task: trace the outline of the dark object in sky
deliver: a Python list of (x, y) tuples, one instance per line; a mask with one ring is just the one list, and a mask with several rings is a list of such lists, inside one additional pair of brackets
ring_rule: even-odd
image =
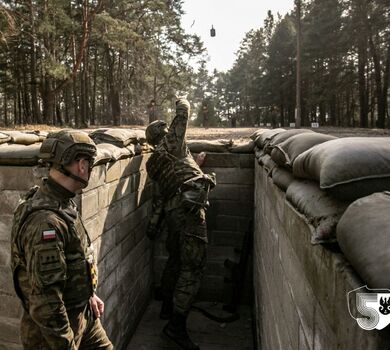
[(216, 32), (213, 26), (213, 24), (211, 30), (210, 28), (210, 33), (211, 37), (215, 37), (216, 36)]

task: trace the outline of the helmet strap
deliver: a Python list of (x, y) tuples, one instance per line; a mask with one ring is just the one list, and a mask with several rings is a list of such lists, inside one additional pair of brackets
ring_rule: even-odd
[[(83, 188), (87, 187), (88, 185), (88, 181), (87, 181), (76, 175), (75, 175), (66, 169), (65, 168), (63, 165), (61, 165), (56, 169), (58, 170), (66, 176), (67, 176), (83, 184)], [(89, 170), (89, 178), (91, 172)]]

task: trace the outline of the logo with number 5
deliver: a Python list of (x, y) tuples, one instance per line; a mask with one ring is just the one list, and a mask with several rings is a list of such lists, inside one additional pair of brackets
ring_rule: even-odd
[(370, 289), (366, 286), (363, 286), (347, 293), (348, 305), (348, 309), (351, 317), (355, 319), (361, 328), (367, 330), (371, 330), (375, 329), (380, 330), (386, 327), (390, 322), (390, 290), (384, 289)]

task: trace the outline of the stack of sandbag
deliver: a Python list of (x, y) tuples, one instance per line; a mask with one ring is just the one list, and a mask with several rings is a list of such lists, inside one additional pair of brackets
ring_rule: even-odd
[(213, 141), (207, 140), (188, 140), (187, 145), (189, 149), (192, 153), (208, 152), (219, 153), (224, 153), (229, 152), (230, 147), (234, 146), (233, 145), (233, 141), (231, 140), (211, 140)]
[(229, 152), (233, 153), (248, 154), (254, 153), (255, 143), (253, 140), (245, 140), (242, 139), (238, 140), (234, 140), (232, 145), (230, 146), (229, 147)]
[(268, 129), (259, 129), (257, 130), (250, 135), (250, 139), (254, 141), (263, 133), (266, 131), (270, 130)]
[(36, 143), (41, 142), (41, 140), (39, 136), (33, 132), (12, 131), (5, 131), (5, 133), (9, 135), (11, 139), (10, 142), (14, 144), (23, 145), (30, 145)]
[(293, 176), (313, 180), (319, 182), (320, 188), (325, 190), (338, 199), (350, 201), (378, 192), (386, 190), (390, 190), (390, 138), (386, 137), (371, 138), (369, 137), (351, 137), (331, 140), (317, 145), (311, 148), (298, 156), (293, 163)]
[(267, 146), (268, 144), (271, 140), (276, 135), (287, 130), (281, 128), (277, 128), (275, 129), (270, 129), (263, 131), (261, 131), (255, 140), (255, 143), (258, 148), (267, 149)]
[(120, 148), (125, 147), (131, 144), (142, 144), (146, 142), (145, 131), (140, 129), (121, 129), (107, 128), (103, 128), (92, 131), (89, 135), (96, 144), (106, 143), (111, 144)]
[(292, 182), (296, 180), (293, 175), (292, 172), (282, 167), (277, 166), (276, 162), (271, 175), (273, 183), (283, 191), (285, 192)]
[(288, 168), (292, 168), (293, 163), (297, 156), (306, 151), (315, 145), (323, 143), (330, 140), (336, 139), (336, 137), (319, 133), (312, 132), (310, 133), (300, 133), (285, 139), (285, 140), (273, 146), (271, 154), (272, 159), (280, 166)]
[(302, 214), (305, 220), (312, 228), (312, 235), (311, 240), (312, 244), (327, 243), (336, 241), (336, 227), (342, 215), (348, 207), (349, 202), (340, 201), (332, 197), (326, 192), (320, 189), (316, 182), (305, 180), (295, 180), (290, 183), (286, 191), (286, 200), (290, 202), (293, 207)]
[(47, 133), (40, 134), (38, 131), (28, 131), (24, 132), (15, 130), (7, 131), (9, 130), (0, 132), (0, 165), (12, 165), (29, 166), (38, 164), (38, 158), (41, 141), (46, 137)]
[(374, 194), (357, 200), (350, 205), (340, 220), (337, 227), (337, 238), (341, 249), (354, 268), (370, 288), (381, 289), (390, 289), (390, 261), (389, 257), (390, 237), (390, 192), (383, 192)]
[(266, 153), (270, 154), (274, 147), (294, 136), (297, 135), (310, 133), (311, 134), (315, 134), (315, 132), (311, 130), (307, 129), (291, 129), (285, 131), (279, 132), (273, 135), (266, 144), (265, 143), (264, 149)]
[(135, 155), (135, 145), (131, 145), (124, 147), (119, 147), (110, 143), (100, 143), (96, 145), (97, 149), (97, 155), (95, 159), (94, 165), (106, 163), (112, 161), (118, 161), (118, 160), (131, 157)]
[(39, 148), (40, 150), (41, 143), (36, 143), (28, 145), (18, 144), (5, 143), (0, 146), (0, 165), (11, 165), (26, 166), (30, 166), (38, 164)]

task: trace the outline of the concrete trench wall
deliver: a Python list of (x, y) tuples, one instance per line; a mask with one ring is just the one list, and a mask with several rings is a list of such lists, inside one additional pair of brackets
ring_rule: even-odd
[(348, 312), (347, 297), (348, 292), (365, 285), (339, 251), (333, 251), (321, 245), (312, 246), (310, 242), (310, 228), (303, 218), (285, 199), (285, 193), (276, 186), (261, 165), (255, 164), (255, 216), (254, 263), (254, 283), (257, 349), (276, 350), (315, 350), (319, 349), (334, 350), (357, 350), (390, 349), (389, 329), (368, 331), (362, 330)]
[[(98, 166), (93, 169), (89, 185), (76, 200), (98, 256), (99, 280), (98, 294), (105, 302), (104, 326), (117, 349), (123, 349), (131, 336), (152, 296), (154, 282), (158, 285), (166, 257), (165, 246), (161, 239), (155, 244), (154, 249), (145, 235), (145, 229), (151, 209), (152, 184), (146, 176), (145, 163), (149, 156), (146, 154)], [(200, 300), (230, 302), (232, 285), (224, 283), (224, 276), (231, 274), (224, 267), (224, 260), (228, 258), (237, 261), (240, 256), (233, 249), (241, 247), (243, 237), (253, 213), (253, 163), (254, 155), (226, 154), (208, 154), (205, 166), (205, 172), (215, 171), (218, 179), (218, 186), (210, 195), (211, 206), (207, 213), (209, 236), (208, 264), (199, 296)], [(19, 337), (19, 323), (22, 313), (21, 305), (14, 293), (10, 268), (10, 230), (14, 210), (20, 197), (32, 186), (40, 183), (40, 178), (46, 174), (45, 169), (38, 167), (30, 167), (0, 166), (0, 349), (14, 350), (21, 349)], [(250, 269), (243, 297), (243, 301), (250, 301), (252, 282)]]

